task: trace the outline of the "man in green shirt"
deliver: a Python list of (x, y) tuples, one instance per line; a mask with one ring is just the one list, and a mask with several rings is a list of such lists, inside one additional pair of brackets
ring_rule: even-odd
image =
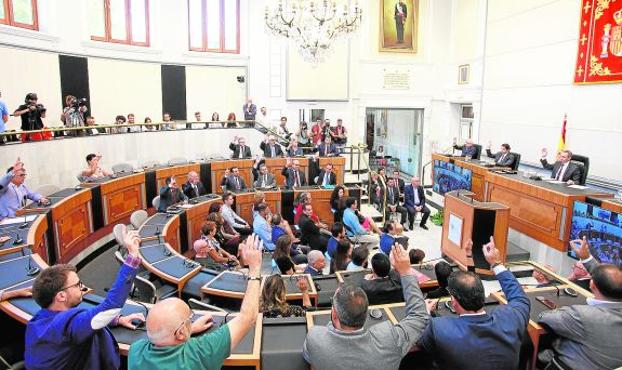
[(182, 368), (220, 369), (224, 361), (254, 325), (258, 315), (260, 276), (262, 253), (258, 237), (254, 235), (246, 239), (242, 249), (244, 260), (249, 266), (249, 281), (239, 314), (229, 322), (212, 333), (192, 338), (192, 334), (203, 332), (212, 326), (212, 315), (206, 315), (192, 323), (192, 312), (186, 303), (176, 298), (172, 298), (161, 301), (154, 305), (147, 318), (147, 332), (149, 340), (143, 339), (136, 342), (131, 345), (128, 358), (128, 369), (163, 369)]

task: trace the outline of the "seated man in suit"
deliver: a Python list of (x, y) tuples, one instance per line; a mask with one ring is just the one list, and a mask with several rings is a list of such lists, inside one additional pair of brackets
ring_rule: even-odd
[(554, 342), (553, 351), (549, 350), (540, 353), (539, 359), (544, 362), (554, 362), (562, 366), (554, 368), (593, 369), (613, 369), (622, 365), (622, 302), (622, 269), (618, 266), (607, 264), (599, 264), (590, 253), (588, 242), (584, 236), (584, 240), (573, 240), (570, 245), (592, 276), (590, 287), (595, 298), (587, 298), (587, 305), (575, 305), (562, 307), (555, 310), (546, 311), (540, 314), (539, 322), (549, 328), (559, 339)]
[(251, 153), (250, 147), (245, 145), (245, 139), (242, 137), (235, 136), (233, 142), (229, 144), (229, 149), (233, 151), (231, 158), (234, 159), (240, 159), (251, 158), (252, 154)]
[(188, 201), (188, 197), (178, 187), (174, 176), (166, 177), (165, 183), (167, 184), (161, 188), (159, 193), (160, 197), (160, 201), (158, 209), (158, 212), (166, 212), (168, 207), (183, 201), (184, 203)]
[(231, 173), (227, 178), (225, 185), (226, 183), (226, 189), (230, 191), (237, 191), (244, 190), (247, 188), (244, 180), (240, 175), (239, 170), (237, 167), (232, 167), (231, 169)]
[(401, 205), (399, 197), (400, 191), (397, 186), (394, 178), (389, 178), (388, 181), (386, 202), (387, 206), (385, 209), (386, 211), (385, 219), (390, 219), (391, 214), (400, 214), (400, 221), (403, 225), (407, 225), (407, 209)]
[(190, 199), (198, 197), (206, 194), (207, 193), (205, 188), (201, 182), (199, 176), (195, 171), (188, 172), (188, 180), (182, 187), (184, 194)]
[(404, 205), (408, 211), (409, 219), (409, 227), (412, 231), (415, 218), (417, 212), (422, 212), (422, 217), (420, 223), (420, 227), (426, 230), (428, 230), (426, 223), (431, 211), (426, 205), (424, 190), (420, 183), (420, 179), (416, 176), (411, 179), (411, 184), (405, 186), (404, 191)]
[(235, 201), (235, 198), (233, 194), (229, 192), (225, 192), (221, 197), (223, 204), (221, 208), (221, 213), (224, 219), (234, 230), (243, 235), (250, 235), (253, 231), (249, 224), (241, 217), (235, 213), (232, 208)]
[(25, 206), (27, 199), (37, 202), (41, 205), (49, 205), (50, 201), (36, 192), (32, 191), (24, 184), (26, 175), (26, 171), (19, 157), (14, 166), (10, 167), (5, 175), (0, 179), (0, 220), (6, 217), (15, 217), (15, 212), (20, 208)]
[(328, 134), (322, 143), (316, 148), (315, 152), (318, 152), (320, 157), (324, 157), (335, 156), (339, 155), (339, 152), (337, 148), (334, 144), (332, 144), (331, 138)]
[(513, 167), (516, 159), (514, 155), (510, 153), (511, 149), (510, 145), (506, 143), (501, 144), (500, 151), (494, 154), (491, 151), (492, 142), (491, 144), (490, 140), (486, 149), (487, 157), (494, 158), (495, 165), (499, 166), (508, 167)]
[[(448, 283), (448, 290), (451, 295), (451, 304), (459, 317), (445, 316), (432, 318), (419, 341), (419, 346), (426, 350), (436, 362), (439, 368), (448, 369), (502, 369), (517, 369), (519, 364), (521, 343), (526, 331), (530, 309), (530, 300), (513, 274), (502, 265), (500, 253), (491, 237), (490, 242), (482, 246), (484, 256), (494, 272), (508, 301), (508, 305), (502, 305), (490, 313), (484, 311), (485, 294), (482, 282), (478, 276), (471, 272), (459, 270), (452, 273)], [(472, 242), (468, 241), (465, 247), (470, 264), (472, 265)], [(435, 303), (428, 306), (433, 311)]]
[(324, 169), (321, 170), (318, 175), (316, 185), (325, 186), (332, 185), (332, 186), (336, 185), (336, 175), (333, 171), (333, 164), (329, 163), (325, 165)]
[(571, 150), (564, 150), (559, 153), (557, 160), (552, 166), (547, 160), (548, 150), (544, 147), (541, 152), (541, 163), (544, 168), (552, 171), (551, 176), (554, 180), (565, 182), (569, 185), (581, 183), (582, 169), (579, 165), (571, 162), (572, 154)]
[(299, 220), (298, 225), (301, 232), (301, 244), (307, 244), (313, 250), (319, 250), (323, 253), (327, 250), (328, 237), (320, 232), (320, 229), (312, 219), (313, 209), (311, 204), (305, 204), (302, 208), (303, 213)]
[(253, 185), (256, 188), (272, 188), (276, 186), (276, 181), (274, 175), (269, 172), (265, 164), (260, 165), (260, 172), (257, 179)]
[(291, 189), (295, 187), (307, 186), (305, 174), (300, 169), (300, 164), (299, 160), (295, 159), (292, 161), (289, 157), (286, 162), (286, 166), (282, 169), (281, 174), (286, 178), (285, 185), (285, 189)]
[(361, 287), (366, 294), (370, 305), (385, 304), (390, 303), (403, 302), (404, 299), (399, 275), (396, 271), (392, 270), (388, 254), (376, 253), (371, 257), (371, 265), (372, 273), (366, 275), (361, 283)]
[(275, 136), (271, 135), (266, 136), (265, 140), (260, 143), (260, 148), (263, 152), (263, 156), (266, 158), (274, 158), (283, 156), (283, 152), (280, 145), (277, 144)]
[(477, 154), (478, 151), (477, 147), (475, 147), (472, 139), (466, 139), (464, 145), (460, 146), (456, 144), (456, 140), (454, 137), (454, 143), (453, 148), (458, 150), (462, 150), (460, 156), (465, 157), (476, 158), (478, 153)]
[(399, 190), (400, 194), (403, 194), (404, 190), (405, 182), (400, 177), (400, 172), (399, 170), (395, 170), (394, 169), (392, 178), (394, 179), (395, 183)]
[(312, 276), (320, 276), (324, 273), (322, 272), (326, 265), (326, 260), (322, 252), (318, 250), (312, 250), (307, 254), (308, 263), (306, 268), (304, 271), (305, 274), (309, 274)]

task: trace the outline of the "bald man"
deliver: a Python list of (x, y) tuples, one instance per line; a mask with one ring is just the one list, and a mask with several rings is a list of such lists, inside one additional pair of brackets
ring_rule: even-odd
[(426, 222), (430, 214), (430, 210), (426, 205), (425, 194), (424, 190), (420, 183), (420, 179), (416, 176), (411, 179), (411, 184), (404, 186), (404, 205), (407, 210), (409, 218), (409, 226), (410, 230), (413, 230), (414, 221), (417, 212), (422, 212), (422, 217), (420, 223), (420, 228), (427, 230)]
[(466, 139), (465, 144), (461, 146), (460, 146), (455, 143), (455, 138), (454, 141), (454, 149), (461, 150), (461, 154), (460, 156), (473, 158), (477, 158), (478, 151), (477, 147), (474, 146), (473, 140), (469, 138), (470, 139)]
[(188, 172), (188, 179), (186, 183), (182, 187), (184, 194), (190, 199), (198, 197), (206, 194), (207, 193), (205, 188), (201, 182), (199, 176), (195, 171)]
[(212, 326), (212, 317), (208, 314), (192, 322), (192, 313), (187, 304), (175, 297), (158, 302), (149, 312), (147, 319), (147, 334), (149, 339), (142, 339), (133, 343), (130, 348), (128, 359), (128, 369), (168, 369), (184, 367), (190, 369), (220, 369), (224, 361), (254, 325), (258, 315), (259, 306), (260, 272), (262, 259), (261, 244), (256, 236), (248, 237), (242, 247), (242, 255), (249, 266), (248, 283), (246, 292), (241, 307), (240, 313), (227, 323), (222, 325), (211, 333), (193, 338), (191, 335), (205, 331)]

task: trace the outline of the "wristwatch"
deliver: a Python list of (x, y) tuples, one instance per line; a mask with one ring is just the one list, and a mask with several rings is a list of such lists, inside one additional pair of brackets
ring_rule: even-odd
[(251, 281), (252, 280), (261, 281), (261, 277), (259, 276), (255, 277), (251, 276), (249, 276), (248, 275), (247, 280)]
[(498, 266), (502, 264), (501, 262), (496, 262), (498, 263), (495, 263), (490, 266), (491, 270)]

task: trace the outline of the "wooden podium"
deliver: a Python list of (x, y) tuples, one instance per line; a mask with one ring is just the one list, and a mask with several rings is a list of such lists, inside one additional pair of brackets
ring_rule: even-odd
[(473, 241), (473, 261), (476, 273), (490, 275), (492, 273), (482, 251), (482, 245), (489, 242), (490, 236), (494, 236), (495, 244), (501, 255), (502, 261), (505, 262), (507, 253), (507, 242), (510, 208), (500, 203), (488, 202), (481, 202), (473, 199), (474, 193), (464, 190), (449, 191), (445, 196), (444, 220), (442, 234), (441, 251), (458, 264), (461, 268), (466, 270), (471, 263), (466, 259), (466, 252), (461, 248), (469, 238)]

